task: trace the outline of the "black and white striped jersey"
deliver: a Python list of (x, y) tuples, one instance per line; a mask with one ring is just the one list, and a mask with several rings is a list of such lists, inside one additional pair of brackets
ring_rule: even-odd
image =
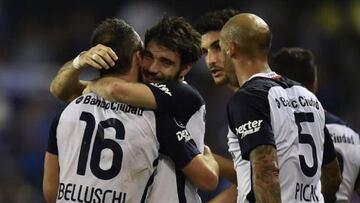
[(167, 115), (121, 103), (108, 101), (92, 93), (80, 96), (70, 103), (54, 121), (51, 128), (49, 142), (47, 151), (58, 155), (60, 168), (59, 187), (57, 202), (131, 202), (135, 203), (146, 202), (152, 187), (159, 159), (159, 152), (160, 148), (171, 157), (179, 167), (183, 167), (199, 153), (193, 140), (178, 139), (179, 135), (189, 135), (185, 128), (177, 124), (173, 118)]
[[(189, 85), (184, 82), (178, 81), (168, 81), (164, 83), (151, 83), (147, 85), (152, 91), (156, 99), (158, 107), (156, 111), (168, 114), (175, 117), (178, 124), (185, 127), (190, 133), (191, 137), (184, 135), (178, 135), (178, 138), (187, 140), (192, 138), (195, 142), (198, 149), (202, 154), (204, 147), (205, 121), (205, 104), (200, 94)], [(149, 196), (149, 202), (160, 203), (201, 203), (201, 199), (197, 192), (197, 187), (187, 180), (180, 167), (177, 166), (167, 154), (160, 150), (161, 154), (157, 171), (157, 173), (154, 179), (154, 185)]]
[(338, 161), (340, 166), (343, 178), (338, 191), (336, 194), (336, 202), (350, 202), (352, 193), (354, 190), (355, 183), (359, 175), (360, 163), (360, 147), (359, 134), (352, 129), (342, 120), (338, 117), (328, 112), (325, 112), (326, 124), (328, 130), (332, 138), (337, 154)]
[[(323, 202), (320, 183), (321, 167), (323, 163), (323, 156), (325, 136), (325, 118), (323, 108), (316, 96), (296, 82), (280, 76), (273, 72), (269, 73), (261, 73), (253, 75), (236, 93), (229, 102), (227, 107), (230, 132), (228, 135), (229, 150), (233, 157), (238, 177), (238, 202), (255, 202), (254, 194), (252, 190), (251, 173), (251, 167), (249, 161), (249, 156), (251, 151), (258, 146), (263, 145), (271, 145), (275, 146), (277, 150), (278, 162), (280, 170), (279, 175), (281, 191), (281, 197), (283, 202)], [(332, 157), (324, 157), (327, 161), (335, 159), (335, 154), (333, 150)], [(328, 156), (332, 156), (330, 152)]]

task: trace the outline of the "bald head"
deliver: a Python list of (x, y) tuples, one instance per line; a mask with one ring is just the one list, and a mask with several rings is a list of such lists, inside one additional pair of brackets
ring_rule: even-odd
[(235, 16), (230, 19), (223, 27), (221, 31), (221, 39), (225, 44), (231, 42), (236, 43), (236, 48), (241, 54), (252, 55), (267, 55), (271, 45), (271, 32), (268, 26), (264, 20), (257, 16), (253, 14), (247, 13), (243, 13)]

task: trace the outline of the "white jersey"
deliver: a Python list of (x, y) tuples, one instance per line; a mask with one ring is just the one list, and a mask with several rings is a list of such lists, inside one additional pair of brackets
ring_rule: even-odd
[(266, 74), (257, 74), (250, 78), (229, 101), (228, 108), (228, 119), (231, 132), (229, 134), (229, 149), (234, 158), (234, 162), (238, 176), (238, 188), (239, 192), (238, 202), (255, 202), (255, 198), (252, 190), (251, 173), (251, 168), (248, 162), (250, 151), (260, 145), (274, 145), (277, 150), (278, 162), (280, 170), (279, 174), (279, 178), (281, 190), (281, 197), (283, 202), (324, 202), (321, 192), (320, 178), (321, 172), (321, 166), (323, 162), (323, 157), (325, 134), (325, 120), (324, 111), (316, 96), (297, 83), (288, 79), (282, 77), (273, 72)]
[(250, 163), (249, 161), (242, 158), (241, 153), (238, 137), (229, 129), (228, 132), (228, 136), (227, 134), (228, 141), (229, 151), (233, 159), (234, 167), (236, 169), (237, 185), (237, 192), (238, 190), (237, 201), (238, 203), (253, 202), (255, 201), (250, 201), (246, 199), (250, 199), (253, 194), (251, 190), (252, 186), (251, 185), (251, 168)]
[[(169, 82), (158, 84), (150, 84), (148, 85), (154, 94), (157, 101), (158, 111), (169, 114), (177, 118), (177, 123), (181, 126), (186, 126), (199, 151), (202, 153), (204, 148), (205, 120), (205, 106), (202, 98), (198, 92), (188, 85), (186, 83), (174, 81), (167, 81)], [(149, 198), (149, 203), (201, 203), (201, 199), (197, 192), (197, 187), (192, 184), (185, 176), (181, 170), (182, 166), (176, 166), (173, 161), (166, 153), (161, 153), (157, 173), (154, 179), (154, 185), (150, 193)], [(178, 139), (188, 139), (181, 135)]]
[[(70, 103), (54, 123), (50, 137), (48, 151), (58, 155), (60, 168), (59, 187), (57, 202), (109, 202), (132, 203), (146, 202), (153, 182), (159, 157), (159, 150), (161, 145), (170, 144), (165, 148), (176, 148), (179, 152), (169, 152), (177, 155), (176, 164), (183, 165), (190, 161), (198, 152), (194, 144), (183, 148), (182, 144), (191, 142), (179, 141), (176, 136), (177, 132), (184, 132), (183, 128), (175, 129), (176, 125), (170, 117), (158, 114), (151, 111), (116, 102), (110, 102), (91, 93), (79, 97)], [(173, 132), (168, 129), (161, 129), (162, 125), (175, 130)]]
[(354, 190), (355, 183), (359, 175), (360, 163), (360, 147), (359, 134), (353, 130), (343, 121), (339, 118), (333, 115), (328, 112), (325, 113), (326, 119), (326, 125), (328, 130), (331, 135), (337, 154), (338, 161), (341, 169), (342, 175), (342, 181), (336, 194), (336, 202), (350, 202), (352, 194)]

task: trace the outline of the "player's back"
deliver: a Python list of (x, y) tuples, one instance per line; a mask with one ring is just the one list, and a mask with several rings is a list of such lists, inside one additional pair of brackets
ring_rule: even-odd
[(351, 196), (354, 189), (354, 186), (359, 174), (360, 164), (360, 157), (359, 155), (360, 151), (360, 147), (359, 134), (350, 128), (346, 123), (336, 116), (328, 112), (325, 112), (326, 124), (328, 130), (331, 136), (337, 153), (337, 157), (340, 167), (342, 174), (342, 181), (336, 194), (336, 202), (348, 202), (351, 200)]
[[(323, 155), (325, 118), (323, 109), (316, 96), (294, 81), (284, 78), (274, 73), (254, 75), (250, 80), (246, 82), (230, 101), (228, 107), (230, 128), (240, 141), (240, 146), (241, 152), (236, 154), (242, 159), (249, 160), (249, 153), (259, 144), (274, 144), (277, 150), (278, 162), (280, 171), (279, 176), (281, 191), (282, 202), (323, 202), (323, 198), (320, 190), (320, 182), (321, 166)], [(251, 178), (247, 182), (239, 183), (238, 189), (244, 196), (237, 201), (254, 202), (255, 200), (251, 188)], [(237, 171), (237, 173), (248, 173), (251, 169), (249, 164), (243, 165), (250, 168), (246, 170), (238, 164), (238, 169), (244, 171)], [(237, 149), (233, 142), (229, 146), (233, 149)], [(234, 137), (230, 133), (230, 138)], [(253, 139), (263, 139), (261, 141)]]
[(321, 194), (320, 180), (324, 143), (325, 138), (324, 131), (325, 125), (324, 110), (315, 95), (303, 87), (289, 80), (283, 80), (281, 86), (271, 88), (269, 92), (269, 101), (271, 112), (271, 120), (275, 137), (280, 171), (279, 175), (281, 188), (282, 200), (285, 202), (323, 202), (323, 198)]
[(56, 136), (58, 145), (58, 153), (60, 168), (60, 182), (58, 196), (58, 202), (83, 202), (87, 201), (96, 202), (139, 202), (147, 195), (154, 171), (155, 164), (158, 157), (159, 144), (156, 135), (155, 116), (154, 112), (120, 103), (107, 101), (91, 93), (79, 97), (70, 103), (62, 113), (59, 119)]

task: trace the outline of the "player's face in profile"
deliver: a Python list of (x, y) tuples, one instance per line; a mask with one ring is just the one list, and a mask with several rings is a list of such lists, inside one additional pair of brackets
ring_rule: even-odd
[(220, 36), (220, 32), (218, 31), (211, 31), (202, 35), (201, 40), (201, 45), (203, 52), (205, 62), (207, 66), (216, 85), (222, 85), (228, 82), (228, 79), (225, 73), (224, 66), (224, 57), (221, 51), (219, 43)]
[(180, 69), (180, 63), (181, 59), (179, 54), (165, 47), (160, 45), (153, 41), (150, 41), (147, 45), (143, 54), (142, 69), (141, 68), (143, 79), (144, 81), (149, 82), (163, 82), (171, 79), (175, 80), (179, 79)]

